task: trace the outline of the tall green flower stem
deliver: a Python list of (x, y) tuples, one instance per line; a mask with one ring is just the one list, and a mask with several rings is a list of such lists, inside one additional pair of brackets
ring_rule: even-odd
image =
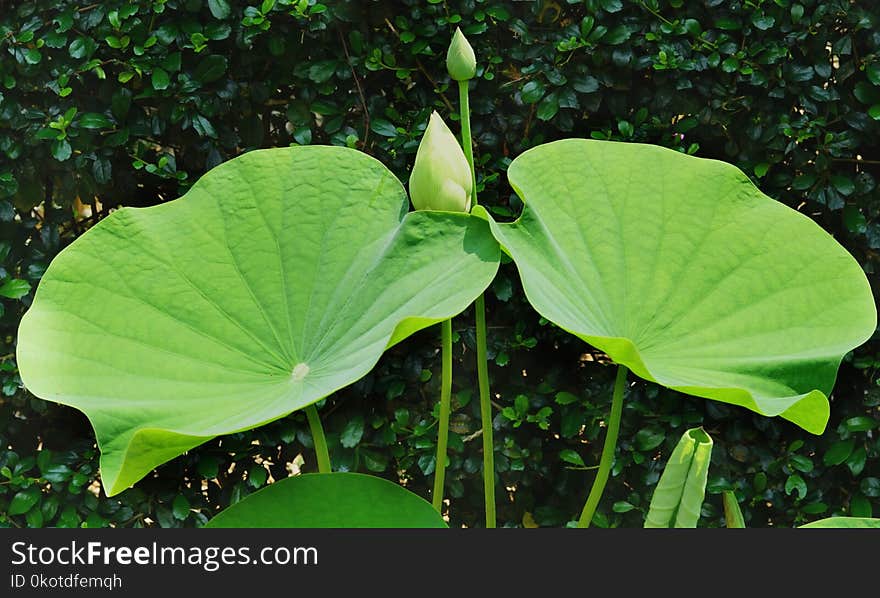
[(444, 490), (445, 473), (447, 456), (448, 433), (451, 408), (452, 367), (452, 332), (451, 319), (441, 322), (442, 345), (441, 356), (442, 368), (439, 422), (436, 459), (432, 504), (437, 511), (441, 512)]
[[(483, 453), (483, 469), (485, 502), (486, 528), (496, 528), (494, 450), (493, 433), (487, 358), (487, 338), (485, 316), (485, 301), (483, 293), (474, 301), (477, 351), (477, 368), (482, 429)], [(458, 81), (460, 105), (460, 115), (463, 149), (470, 168), (473, 182), (471, 193), (471, 206), (477, 206), (476, 182), (470, 123), (468, 84), (466, 80)]]
[(618, 365), (618, 369), (613, 394), (611, 412), (607, 428), (606, 436), (600, 460), (599, 468), (578, 523), (578, 528), (586, 528), (590, 525), (607, 482), (613, 463), (621, 421), (624, 393), (628, 371), (626, 366)]
[(322, 424), (316, 408), (313, 404), (306, 407), (305, 410), (312, 436), (318, 464), (318, 469), (320, 473), (331, 473), (331, 467), (328, 448)]

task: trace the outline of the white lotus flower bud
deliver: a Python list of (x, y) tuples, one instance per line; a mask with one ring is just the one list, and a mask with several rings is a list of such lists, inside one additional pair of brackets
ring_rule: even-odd
[(476, 60), (473, 48), (469, 43), (459, 28), (456, 29), (447, 52), (446, 63), (448, 72), (453, 79), (459, 81), (466, 81), (472, 79), (476, 73)]
[(409, 180), (410, 197), (416, 210), (427, 210), (469, 212), (471, 193), (473, 182), (469, 166), (462, 149), (454, 135), (436, 111), (434, 111), (418, 148), (414, 165)]

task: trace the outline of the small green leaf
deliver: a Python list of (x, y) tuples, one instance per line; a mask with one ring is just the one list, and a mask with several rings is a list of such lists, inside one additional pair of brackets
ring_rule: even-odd
[(850, 177), (839, 175), (833, 175), (830, 180), (833, 186), (842, 194), (848, 196), (854, 192), (855, 188), (854, 182)]
[(322, 60), (313, 63), (308, 70), (308, 76), (314, 83), (323, 83), (329, 80), (335, 73), (338, 63), (336, 60)]
[(847, 458), (846, 463), (853, 476), (860, 476), (867, 462), (867, 452), (865, 446), (859, 446), (853, 450), (852, 454)]
[(218, 458), (210, 455), (206, 455), (199, 458), (197, 466), (197, 470), (200, 477), (209, 480), (216, 478), (219, 473), (220, 462)]
[(630, 38), (631, 34), (629, 28), (625, 25), (618, 25), (609, 30), (602, 38), (602, 43), (612, 46), (622, 44)]
[(638, 451), (650, 451), (661, 445), (665, 439), (665, 433), (661, 430), (654, 428), (643, 428), (638, 431), (635, 436), (635, 444)]
[(19, 299), (25, 296), (30, 292), (31, 286), (27, 281), (19, 279), (9, 279), (0, 286), (0, 296), (12, 299)]
[(340, 443), (347, 448), (354, 448), (361, 441), (364, 431), (364, 418), (360, 415), (356, 415), (347, 421), (347, 422), (340, 437)]
[(880, 103), (880, 91), (866, 81), (860, 81), (853, 87), (853, 94), (861, 103), (868, 105), (872, 105)]
[(515, 397), (514, 401), (514, 405), (515, 411), (519, 417), (524, 417), (528, 413), (529, 405), (529, 400), (526, 395), (520, 394)]
[(172, 513), (174, 517), (179, 520), (183, 520), (187, 518), (190, 513), (190, 504), (188, 500), (184, 495), (180, 494), (173, 500), (172, 507)]
[(771, 28), (775, 25), (775, 19), (773, 16), (765, 15), (759, 15), (755, 14), (752, 18), (752, 22), (755, 27), (761, 31), (765, 31)]
[(741, 25), (739, 21), (729, 18), (720, 18), (715, 21), (715, 27), (724, 30), (737, 30), (741, 28)]
[(876, 498), (880, 497), (880, 478), (874, 477), (865, 477), (860, 484), (860, 489), (863, 495), (870, 498)]
[(547, 95), (539, 102), (536, 113), (537, 117), (541, 120), (546, 121), (551, 120), (558, 113), (559, 105), (558, 95), (556, 92), (552, 92)]
[(878, 421), (868, 416), (856, 416), (846, 420), (844, 424), (846, 428), (849, 432), (862, 432), (871, 430), (878, 425)]
[(85, 58), (91, 51), (94, 42), (89, 38), (81, 36), (71, 42), (68, 48), (68, 52), (72, 58), (78, 59)]
[(873, 517), (873, 508), (871, 502), (864, 496), (860, 494), (854, 494), (850, 500), (849, 509), (849, 514), (853, 517)]
[(34, 65), (40, 63), (42, 59), (42, 56), (38, 49), (32, 48), (28, 48), (24, 50), (24, 55), (25, 61), (29, 64)]
[(7, 511), (10, 516), (19, 515), (23, 514), (29, 511), (32, 507), (38, 503), (41, 493), (39, 487), (35, 486), (31, 486), (26, 489), (17, 492), (13, 497), (10, 503)]
[[(102, 185), (110, 182), (112, 173), (112, 165), (110, 161), (102, 157), (97, 157), (92, 164), (92, 173), (97, 183)], [(107, 138), (107, 144), (111, 146), (112, 135)]]
[(208, 0), (208, 6), (211, 13), (215, 19), (225, 19), (230, 16), (231, 10), (228, 0)]
[(823, 456), (823, 463), (827, 466), (839, 465), (845, 462), (852, 452), (855, 445), (855, 440), (851, 438), (847, 440), (838, 441), (832, 444)]
[(805, 456), (801, 455), (791, 455), (790, 462), (793, 468), (799, 471), (804, 473), (808, 473), (813, 470), (814, 466), (812, 460)]
[(559, 452), (559, 458), (563, 461), (571, 464), (577, 466), (583, 467), (585, 464), (581, 456), (575, 451), (571, 449), (564, 449)]
[(396, 137), (398, 134), (397, 130), (394, 124), (385, 119), (377, 118), (370, 121), (370, 129), (374, 132), (385, 137)]
[(612, 506), (613, 512), (618, 513), (626, 513), (631, 511), (635, 509), (636, 507), (627, 501), (616, 501)]
[(52, 155), (57, 161), (66, 161), (72, 155), (72, 149), (66, 138), (61, 140), (57, 140), (52, 143), (50, 150)]
[(255, 464), (249, 468), (247, 481), (248, 485), (254, 488), (259, 488), (265, 485), (268, 477), (268, 471), (261, 465)]
[(876, 86), (880, 86), (880, 63), (875, 62), (875, 63), (870, 64), (865, 68), (865, 72), (868, 79), (872, 84)]
[(159, 90), (164, 90), (170, 85), (170, 78), (168, 73), (163, 69), (158, 67), (153, 69), (151, 76), (151, 84), (154, 89)]
[(560, 405), (567, 405), (579, 402), (580, 398), (576, 395), (572, 393), (564, 391), (560, 391), (555, 396), (555, 402)]
[(225, 74), (228, 67), (228, 61), (225, 56), (217, 55), (210, 55), (202, 59), (194, 71), (193, 76), (196, 80), (204, 84), (215, 81), (220, 78)]
[(528, 104), (536, 103), (544, 96), (545, 88), (541, 82), (536, 80), (530, 80), (521, 88), (521, 95), (522, 101)]
[(572, 79), (572, 85), (575, 90), (580, 93), (589, 94), (598, 91), (600, 87), (600, 83), (598, 79), (592, 76), (586, 75)]
[(200, 137), (204, 137), (217, 138), (217, 133), (210, 121), (205, 117), (200, 114), (195, 114), (192, 119), (192, 123), (194, 130), (198, 133)]
[(807, 487), (806, 483), (801, 476), (797, 474), (793, 474), (788, 477), (785, 484), (785, 494), (790, 495), (796, 491), (798, 495), (798, 499), (803, 499), (807, 493)]
[(85, 113), (80, 116), (78, 123), (81, 128), (90, 129), (110, 128), (113, 124), (111, 120), (104, 115), (99, 113), (95, 113)]

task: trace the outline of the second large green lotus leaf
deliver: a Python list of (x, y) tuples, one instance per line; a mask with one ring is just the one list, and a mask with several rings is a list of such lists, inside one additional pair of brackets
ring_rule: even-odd
[(440, 514), (423, 498), (400, 486), (382, 478), (356, 473), (300, 474), (278, 481), (249, 496), (219, 513), (206, 526), (210, 528), (443, 528), (448, 527)]
[(767, 416), (780, 415), (814, 434), (823, 432), (829, 416), (828, 400), (842, 356), (871, 337), (877, 322), (872, 292), (860, 265), (837, 242), (808, 217), (762, 194), (740, 170), (726, 163), (692, 157), (657, 146), (571, 139), (539, 146), (517, 157), (509, 167), (509, 181), (526, 205), (520, 218), (512, 224), (490, 223), (496, 237), (516, 262), (528, 300), (544, 317), (596, 347), (643, 378), (689, 394), (742, 406)]
[(367, 374), (386, 348), (420, 329), (461, 312), (489, 285), (498, 267), (499, 249), (485, 222), (465, 214), (426, 212), (407, 214), (408, 200), (402, 184), (379, 162), (362, 153), (344, 148), (305, 147), (254, 151), (211, 170), (182, 198), (152, 208), (117, 210), (57, 256), (42, 279), (33, 304), (20, 324), (17, 360), (24, 384), (37, 396), (79, 408), (91, 419), (100, 445), (103, 484), (110, 495), (122, 491), (158, 465), (215, 436), (258, 426), (315, 402)]

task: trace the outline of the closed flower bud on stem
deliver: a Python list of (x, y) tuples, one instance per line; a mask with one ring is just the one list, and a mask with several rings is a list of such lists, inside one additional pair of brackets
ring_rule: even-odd
[(476, 73), (476, 60), (473, 48), (469, 43), (459, 28), (456, 29), (448, 49), (446, 61), (447, 69), (452, 79), (459, 81), (466, 81), (472, 79)]
[(473, 182), (468, 162), (456, 138), (436, 111), (431, 116), (428, 125), (418, 148), (414, 165), (409, 180), (410, 197), (416, 210), (427, 210), (469, 212), (471, 193)]

